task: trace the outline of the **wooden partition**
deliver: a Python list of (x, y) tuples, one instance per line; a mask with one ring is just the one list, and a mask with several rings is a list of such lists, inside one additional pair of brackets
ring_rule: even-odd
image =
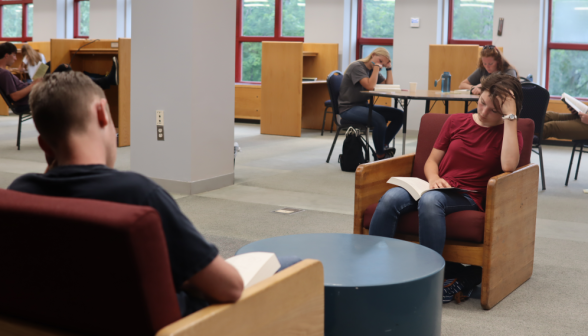
[[(324, 110), (324, 102), (329, 99), (326, 83), (326, 79), (329, 73), (338, 68), (338, 44), (322, 44), (295, 42), (262, 42), (262, 52), (261, 121), (261, 134), (267, 134), (293, 136), (301, 136), (301, 128), (321, 129)], [(317, 82), (302, 82), (302, 77), (317, 77)], [(328, 114), (325, 129), (330, 128), (331, 116)]]
[[(28, 44), (35, 50), (41, 53), (45, 56), (46, 61), (49, 62), (50, 60), (50, 42), (29, 42)], [(13, 65), (9, 68), (17, 69), (21, 66), (23, 58), (21, 50), (22, 50), (22, 43), (16, 43), (14, 44), (17, 48), (17, 59)], [(9, 116), (9, 109), (5, 102), (0, 99), (0, 116), (4, 115), (5, 116)]]
[(239, 119), (260, 120), (261, 110), (261, 85), (235, 84), (235, 118)]
[[(429, 68), (428, 89), (441, 91), (441, 82), (438, 83), (437, 87), (434, 86), (434, 81), (440, 78), (443, 72), (447, 71), (451, 73), (451, 90), (458, 90), (461, 82), (474, 72), (478, 66), (478, 60), (482, 47), (475, 45), (430, 45), (429, 52)], [(464, 102), (449, 102), (449, 113), (464, 113)], [(431, 110), (432, 113), (445, 113), (445, 108), (442, 101), (438, 101)], [(473, 109), (477, 107), (477, 103), (471, 102), (469, 110)], [(497, 47), (502, 53), (503, 47)]]
[(119, 85), (111, 87), (105, 91), (109, 104), (111, 114), (118, 133), (118, 147), (130, 146), (130, 85), (131, 39), (101, 40), (88, 44), (93, 40), (67, 39), (51, 39), (51, 71), (55, 70), (60, 64), (70, 64), (73, 70), (86, 72), (105, 76), (111, 69), (114, 56), (118, 58), (118, 67)]

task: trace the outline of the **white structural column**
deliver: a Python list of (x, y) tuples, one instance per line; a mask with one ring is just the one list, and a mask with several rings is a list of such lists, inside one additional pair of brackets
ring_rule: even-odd
[[(127, 37), (130, 37), (130, 30), (127, 29), (127, 20), (130, 24), (130, 14), (131, 0), (91, 0), (90, 5), (90, 38), (95, 39), (115, 39)], [(161, 2), (161, 6), (167, 4), (167, 2)], [(127, 11), (129, 12), (127, 16)]]
[[(543, 82), (541, 67), (541, 61), (543, 57), (542, 48), (543, 28), (542, 30), (544, 0), (494, 0), (494, 21), (493, 44), (504, 48), (504, 54), (508, 61), (518, 70), (519, 76), (525, 77), (529, 74), (534, 75), (534, 82), (539, 83)], [(498, 26), (500, 18), (504, 18), (503, 32), (502, 36), (498, 36)]]
[[(429, 45), (442, 43), (441, 39), (443, 31), (443, 0), (395, 0), (394, 43), (393, 68), (394, 83), (401, 85), (402, 89), (409, 89), (409, 82), (417, 82), (417, 89), (422, 90), (428, 89)], [(419, 130), (420, 121), (425, 109), (425, 103), (421, 101), (412, 101), (408, 108), (408, 130)], [(410, 18), (420, 18), (420, 28), (410, 28)]]
[[(197, 193), (220, 188), (233, 184), (234, 105), (236, 1), (232, 0), (201, 1), (185, 0), (142, 0), (134, 2), (133, 17), (131, 88), (131, 169), (153, 179), (169, 191), (180, 193)], [(164, 141), (157, 141), (156, 110), (164, 110)], [(170, 52), (158, 50), (157, 43), (163, 43), (174, 50), (182, 48), (186, 51), (171, 58)]]
[(34, 24), (33, 41), (38, 42), (46, 42), (53, 38), (73, 38), (73, 0), (34, 0), (33, 5), (34, 5), (33, 20)]
[(306, 0), (305, 21), (305, 42), (312, 43), (339, 43), (339, 70), (345, 70), (349, 63), (355, 60), (351, 48), (350, 37), (356, 35), (351, 33), (352, 21), (352, 4), (357, 1), (348, 0)]

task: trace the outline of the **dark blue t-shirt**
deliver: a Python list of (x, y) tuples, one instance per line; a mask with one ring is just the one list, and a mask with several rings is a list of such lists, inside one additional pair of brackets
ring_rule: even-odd
[(173, 198), (164, 190), (149, 179), (139, 174), (131, 172), (121, 172), (102, 165), (85, 165), (81, 166), (72, 165), (54, 168), (45, 174), (29, 174), (21, 176), (12, 183), (8, 189), (33, 194), (49, 196), (90, 199), (153, 207), (160, 215), (168, 249), (173, 280), (183, 315), (191, 312), (207, 303), (192, 302), (181, 289), (182, 283), (207, 266), (218, 254), (218, 249), (213, 245), (208, 243), (181, 211)]

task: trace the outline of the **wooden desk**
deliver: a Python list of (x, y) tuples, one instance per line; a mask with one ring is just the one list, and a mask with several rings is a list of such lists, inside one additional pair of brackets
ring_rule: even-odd
[[(300, 137), (302, 128), (321, 129), (323, 120), (324, 102), (329, 99), (326, 81), (328, 74), (338, 68), (338, 44), (319, 44), (296, 42), (262, 42), (262, 61), (261, 110), (260, 117), (262, 134), (293, 136)], [(316, 77), (317, 81), (302, 82), (302, 77)], [(325, 124), (330, 127), (331, 120), (329, 115)]]
[(107, 40), (101, 40), (85, 46), (93, 40), (65, 39), (51, 39), (51, 56), (53, 60), (51, 66), (51, 71), (53, 71), (61, 64), (70, 64), (73, 70), (105, 75), (111, 70), (113, 56), (117, 56), (118, 62), (118, 69), (119, 85), (111, 87), (104, 91), (108, 101), (112, 118), (118, 131), (118, 147), (130, 146), (130, 85), (131, 39)]
[(469, 102), (479, 100), (479, 95), (448, 93), (442, 93), (436, 90), (418, 90), (413, 92), (407, 91), (389, 91), (385, 92), (375, 91), (363, 91), (361, 92), (370, 96), (369, 102), (370, 106), (368, 121), (370, 120), (375, 97), (384, 97), (393, 98), (395, 101), (395, 107), (397, 107), (399, 102), (404, 111), (403, 132), (402, 154), (405, 155), (405, 144), (407, 124), (407, 119), (409, 100), (425, 100), (426, 104), (425, 113), (431, 112), (430, 101), (443, 101), (445, 105), (445, 113), (448, 114), (449, 101), (460, 101), (465, 102), (465, 112), (467, 112)]

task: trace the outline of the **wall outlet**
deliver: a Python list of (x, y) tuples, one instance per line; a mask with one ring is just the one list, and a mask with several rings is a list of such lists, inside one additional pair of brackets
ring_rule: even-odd
[(157, 140), (160, 141), (164, 141), (164, 127), (162, 125), (158, 125), (157, 128)]
[(117, 42), (112, 42), (111, 44), (111, 48), (119, 48), (119, 43)]
[(159, 126), (163, 126), (164, 124), (164, 111), (162, 110), (157, 110), (156, 113), (156, 125)]

